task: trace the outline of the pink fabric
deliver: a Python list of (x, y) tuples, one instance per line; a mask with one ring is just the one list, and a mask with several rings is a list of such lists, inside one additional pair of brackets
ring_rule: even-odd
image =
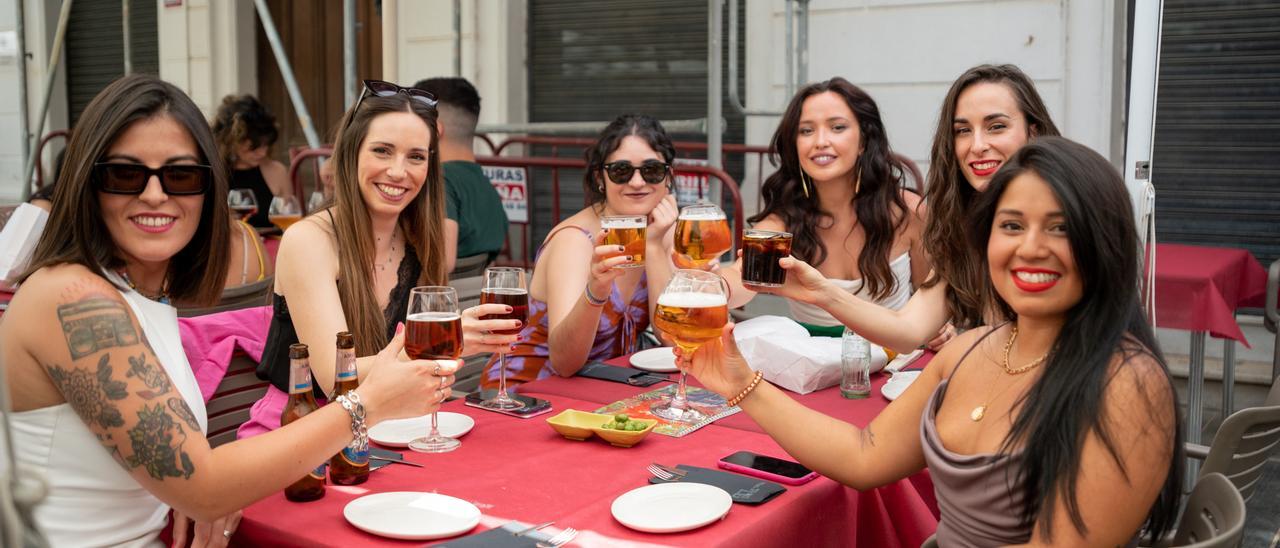
[(1262, 298), (1265, 294), (1267, 273), (1249, 252), (1241, 249), (1192, 246), (1173, 244), (1158, 244), (1156, 252), (1156, 323), (1160, 327), (1207, 332), (1215, 337), (1233, 339), (1249, 345), (1235, 319), (1235, 309), (1244, 306), (1262, 306)]
[[(681, 439), (652, 434), (632, 449), (620, 449), (594, 439), (583, 442), (565, 440), (545, 424), (544, 417), (522, 420), (464, 406), (460, 400), (445, 404), (445, 410), (470, 415), (477, 423), (456, 452), (427, 455), (404, 450), (405, 459), (429, 466), (425, 469), (392, 465), (373, 473), (368, 482), (354, 489), (330, 486), (322, 500), (302, 504), (289, 502), (278, 492), (246, 508), (235, 540), (246, 545), (299, 546), (411, 546), (422, 542), (397, 541), (363, 533), (342, 518), (343, 506), (364, 494), (392, 491), (427, 491), (450, 495), (475, 503), (484, 515), (475, 533), (514, 520), (535, 523), (556, 520), (557, 527), (571, 526), (582, 530), (574, 546), (626, 546), (629, 541), (684, 546), (848, 546), (856, 544), (891, 547), (916, 547), (935, 530), (937, 522), (915, 482), (909, 479), (862, 493), (823, 477), (801, 486), (787, 486), (788, 491), (760, 507), (735, 504), (723, 520), (693, 531), (669, 534), (648, 534), (628, 529), (612, 518), (609, 505), (617, 496), (647, 483), (646, 465), (653, 461), (715, 468), (716, 460), (739, 449), (783, 457), (786, 453), (767, 435), (712, 424)], [(548, 395), (555, 409), (593, 410), (598, 404), (561, 396)]]
[(288, 395), (274, 386), (269, 386), (265, 395), (250, 408), (250, 418), (237, 429), (237, 439), (243, 439), (272, 431), (280, 427), (280, 418), (284, 407), (288, 400)]
[(243, 351), (256, 362), (261, 358), (271, 315), (271, 306), (263, 306), (179, 319), (179, 328), (184, 349), (206, 403), (210, 400), (226, 372), (232, 357), (237, 350)]

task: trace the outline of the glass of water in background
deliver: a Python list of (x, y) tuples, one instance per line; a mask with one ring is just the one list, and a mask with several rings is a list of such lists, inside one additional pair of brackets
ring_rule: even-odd
[(842, 373), (840, 386), (841, 394), (845, 399), (861, 399), (869, 397), (871, 389), (870, 375), (871, 359), (869, 343), (859, 335), (846, 327), (842, 336), (842, 349), (841, 353)]

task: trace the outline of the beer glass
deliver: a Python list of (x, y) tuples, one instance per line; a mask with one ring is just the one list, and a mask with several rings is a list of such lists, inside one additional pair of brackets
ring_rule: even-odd
[(786, 271), (778, 263), (779, 259), (791, 255), (792, 233), (755, 229), (751, 229), (744, 232), (742, 246), (742, 284), (747, 287), (780, 287), (785, 283)]
[[(521, 320), (521, 328), (493, 331), (493, 333), (505, 335), (518, 334), (528, 321), (527, 307), (528, 303), (528, 295), (525, 269), (516, 267), (490, 267), (484, 273), (485, 278), (480, 300), (481, 304), (498, 304), (511, 306), (512, 313), (484, 315), (483, 320)], [(510, 410), (524, 408), (524, 403), (511, 398), (507, 392), (506, 385), (505, 353), (499, 353), (499, 386), (497, 395), (480, 403), (482, 407), (498, 410)]]
[(312, 192), (308, 200), (307, 209), (308, 212), (313, 213), (322, 209), (326, 206), (327, 201), (322, 192), (317, 190), (317, 191)]
[(682, 256), (692, 268), (707, 270), (714, 261), (732, 246), (732, 238), (725, 213), (716, 205), (709, 203), (702, 203), (687, 206), (680, 211), (676, 226), (674, 245), (676, 253)]
[(233, 214), (237, 215), (241, 221), (246, 221), (257, 213), (259, 207), (252, 189), (230, 189), (227, 199), (229, 208)]
[[(719, 337), (728, 319), (727, 290), (724, 280), (717, 274), (699, 270), (678, 269), (659, 297), (653, 322), (654, 326), (672, 338), (686, 356), (690, 355), (706, 342)], [(695, 423), (705, 419), (706, 414), (690, 405), (686, 397), (686, 374), (682, 369), (676, 393), (670, 400), (656, 404), (650, 409), (655, 416), (674, 421)]]
[(629, 215), (625, 216), (601, 216), (601, 227), (609, 230), (604, 243), (608, 245), (618, 245), (624, 247), (623, 254), (631, 256), (633, 260), (628, 264), (619, 265), (619, 268), (627, 268), (642, 267), (644, 263), (644, 254), (646, 242), (645, 232), (647, 224), (647, 217), (642, 215)]
[(286, 230), (293, 224), (301, 220), (302, 216), (302, 210), (297, 198), (293, 196), (276, 196), (271, 201), (268, 212), (270, 221), (282, 230)]
[[(447, 286), (423, 286), (413, 288), (410, 293), (406, 321), (405, 352), (411, 359), (457, 360), (461, 354), (463, 345), (461, 317), (456, 290)], [(431, 433), (426, 437), (410, 441), (409, 448), (417, 452), (436, 453), (452, 451), (462, 444), (459, 440), (439, 434), (437, 415), (433, 412), (431, 422)]]

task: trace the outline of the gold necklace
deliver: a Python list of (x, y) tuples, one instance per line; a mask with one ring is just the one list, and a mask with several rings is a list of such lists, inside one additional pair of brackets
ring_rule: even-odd
[(143, 293), (131, 279), (125, 269), (122, 269), (118, 272), (122, 278), (131, 289), (141, 295), (145, 298), (165, 304), (170, 304), (170, 299), (167, 288), (167, 276), (162, 283), (162, 287), (159, 293), (153, 296)]
[[(1002, 367), (1008, 375), (1017, 375), (1029, 371), (1044, 362), (1048, 356), (1048, 352), (1024, 366), (1016, 368), (1010, 368), (1009, 363), (1009, 355), (1013, 344), (1016, 339), (1018, 331), (1015, 324), (1012, 328), (1011, 338), (1006, 342), (1003, 351)], [(972, 410), (970, 417), (972, 421), (977, 422), (983, 419), (988, 406), (996, 397), (1003, 394), (1013, 383), (1007, 385), (997, 394), (989, 396), (983, 404), (976, 407)]]

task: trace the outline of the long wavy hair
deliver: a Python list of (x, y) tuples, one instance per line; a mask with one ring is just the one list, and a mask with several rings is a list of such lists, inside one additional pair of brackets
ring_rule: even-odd
[(754, 224), (772, 215), (777, 215), (793, 235), (792, 254), (816, 266), (825, 261), (828, 251), (818, 235), (818, 227), (833, 219), (835, 213), (822, 210), (815, 191), (807, 197), (801, 186), (801, 169), (797, 144), (798, 131), (804, 102), (809, 97), (827, 92), (839, 95), (854, 113), (860, 131), (862, 152), (857, 159), (847, 185), (858, 188), (852, 202), (858, 222), (865, 232), (865, 243), (857, 261), (866, 293), (877, 300), (895, 292), (897, 282), (890, 268), (890, 254), (897, 231), (907, 221), (908, 207), (902, 196), (902, 184), (907, 168), (894, 158), (877, 104), (864, 90), (837, 76), (827, 81), (810, 84), (799, 90), (791, 100), (770, 143), (770, 161), (777, 169), (761, 186), (765, 208), (747, 220)]
[(226, 172), (210, 129), (201, 111), (182, 90), (153, 76), (131, 75), (116, 80), (99, 92), (85, 109), (67, 144), (64, 164), (54, 189), (50, 218), (34, 252), (30, 267), (18, 280), (24, 280), (39, 268), (66, 263), (80, 264), (95, 272), (123, 269), (124, 262), (119, 256), (118, 247), (104, 224), (99, 197), (92, 174), (94, 164), (99, 162), (119, 136), (134, 123), (167, 115), (185, 128), (196, 144), (200, 163), (212, 166), (212, 183), (205, 193), (198, 226), (191, 240), (169, 260), (166, 277), (168, 293), (175, 303), (206, 305), (215, 303), (221, 294), (227, 272), (230, 219), (226, 201), (228, 185)]
[[(608, 155), (617, 150), (626, 136), (638, 136), (669, 165), (675, 160), (675, 149), (672, 141), (659, 121), (652, 117), (641, 114), (624, 114), (617, 117), (600, 132), (595, 143), (584, 151), (586, 166), (583, 179), (583, 188), (588, 206), (601, 208), (607, 199), (604, 189), (607, 177), (602, 170)], [(668, 189), (671, 189), (672, 179), (669, 171), (667, 181)]]
[(222, 153), (223, 160), (229, 169), (233, 169), (236, 161), (235, 153), (241, 143), (248, 141), (253, 149), (262, 146), (272, 147), (278, 139), (278, 129), (276, 119), (269, 109), (252, 95), (228, 95), (223, 98), (212, 123), (212, 129)]
[(923, 237), (925, 247), (931, 254), (934, 273), (922, 286), (931, 287), (944, 280), (948, 283), (947, 299), (952, 321), (963, 328), (983, 324), (985, 307), (977, 293), (985, 274), (978, 266), (978, 260), (963, 231), (964, 220), (979, 192), (970, 185), (964, 176), (961, 163), (957, 158), (953, 128), (959, 95), (976, 83), (996, 83), (1005, 85), (1012, 93), (1027, 124), (1028, 138), (1060, 135), (1031, 79), (1014, 64), (980, 65), (967, 70), (951, 86), (943, 102), (931, 149), (926, 195), (930, 210)]
[(414, 250), (422, 265), (422, 275), (415, 285), (444, 285), (447, 281), (443, 244), (444, 186), (440, 168), (438, 148), (437, 115), (435, 110), (401, 93), (389, 97), (368, 96), (346, 113), (339, 127), (343, 128), (337, 136), (332, 157), (335, 181), (334, 218), (333, 228), (338, 250), (339, 273), (338, 290), (348, 328), (355, 336), (357, 355), (371, 355), (388, 344), (386, 321), (373, 290), (374, 278), (375, 245), (369, 212), (359, 187), (358, 174), (358, 159), (371, 123), (376, 118), (387, 113), (406, 112), (416, 115), (427, 125), (431, 138), (427, 177), (419, 193), (400, 213), (398, 224), (407, 246)]
[[(1024, 464), (1015, 484), (1023, 490), (1023, 521), (1028, 525), (1043, 518), (1045, 540), (1049, 539), (1056, 495), (1061, 495), (1075, 530), (1086, 533), (1076, 493), (1083, 446), (1090, 433), (1095, 433), (1118, 465), (1120, 461), (1116, 440), (1108, 430), (1103, 395), (1116, 370), (1110, 365), (1119, 357), (1119, 368), (1131, 367), (1132, 361), (1146, 357), (1158, 363), (1163, 374), (1157, 378), (1139, 376), (1141, 382), (1156, 382), (1167, 392), (1175, 421), (1169, 434), (1170, 451), (1169, 474), (1147, 517), (1146, 531), (1154, 540), (1172, 528), (1178, 510), (1184, 454), (1177, 398), (1165, 361), (1141, 307), (1139, 289), (1141, 256), (1128, 193), (1119, 174), (1106, 159), (1084, 146), (1060, 137), (1043, 137), (1019, 150), (996, 174), (986, 191), (978, 196), (967, 224), (970, 246), (985, 251), (1000, 197), (1012, 180), (1024, 173), (1035, 173), (1048, 184), (1063, 209), (1072, 256), (1083, 283), (1082, 299), (1066, 312), (1066, 320), (1046, 360), (1042, 375), (1017, 403), (1018, 414), (1000, 452), (1007, 453), (1021, 446)], [(995, 291), (989, 274), (979, 288), (981, 295), (994, 305), (997, 320), (1013, 320), (1017, 314)], [(1138, 398), (1134, 403), (1148, 406), (1134, 411), (1138, 416), (1159, 415), (1158, 402)], [(979, 265), (985, 272), (989, 266), (983, 251)]]

